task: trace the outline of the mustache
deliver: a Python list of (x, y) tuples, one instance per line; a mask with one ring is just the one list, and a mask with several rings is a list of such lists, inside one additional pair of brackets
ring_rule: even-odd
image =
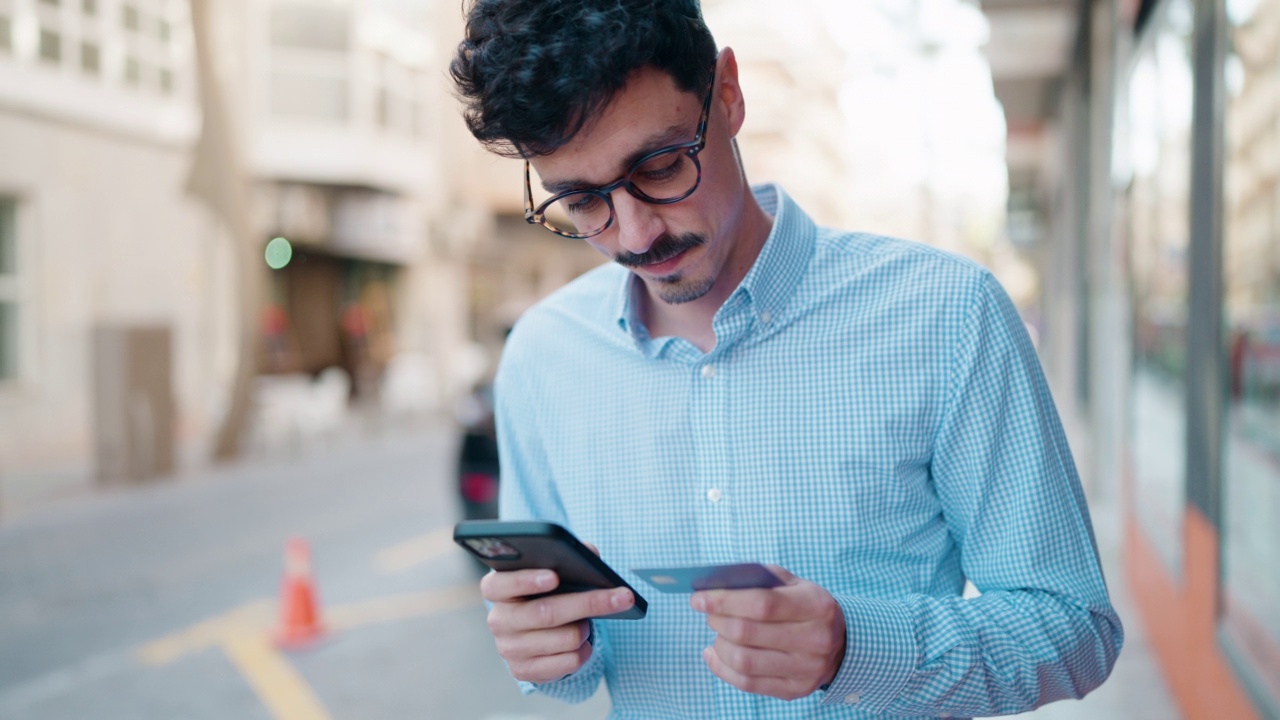
[(678, 236), (666, 234), (656, 240), (646, 253), (636, 254), (625, 251), (618, 253), (614, 258), (619, 264), (630, 267), (638, 267), (662, 262), (670, 259), (688, 250), (706, 244), (706, 237), (695, 233), (686, 233)]

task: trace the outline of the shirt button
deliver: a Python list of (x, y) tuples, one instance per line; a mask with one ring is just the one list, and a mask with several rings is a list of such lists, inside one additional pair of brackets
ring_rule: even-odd
[(860, 700), (860, 695), (857, 693), (851, 693), (844, 697), (843, 703), (848, 704), (857, 704)]
[(701, 372), (701, 376), (706, 379), (714, 378), (716, 371), (714, 365), (709, 365), (702, 366)]
[(710, 502), (714, 503), (718, 503), (722, 499), (723, 495), (722, 491), (717, 488), (713, 488), (707, 491), (707, 498)]
[(759, 317), (760, 322), (767, 325), (772, 322), (772, 316), (770, 312), (766, 310), (761, 313)]

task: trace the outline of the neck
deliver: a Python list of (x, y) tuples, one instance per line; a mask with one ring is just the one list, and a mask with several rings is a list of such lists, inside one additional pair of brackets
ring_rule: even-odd
[(666, 336), (683, 337), (704, 352), (708, 352), (717, 344), (712, 322), (719, 309), (740, 284), (755, 262), (772, 228), (773, 218), (762, 209), (748, 187), (734, 221), (725, 228), (726, 238), (732, 238), (733, 245), (723, 267), (710, 291), (698, 299), (686, 303), (670, 304), (656, 297), (652, 291), (646, 291), (642, 316), (652, 337)]

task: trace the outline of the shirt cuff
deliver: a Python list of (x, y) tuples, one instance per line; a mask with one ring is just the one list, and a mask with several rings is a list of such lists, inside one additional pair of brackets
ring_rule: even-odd
[(520, 681), (519, 687), (524, 696), (537, 692), (567, 703), (580, 703), (593, 696), (603, 674), (603, 651), (600, 640), (600, 634), (596, 632), (595, 623), (592, 622), (591, 634), (588, 640), (592, 645), (591, 657), (582, 666), (572, 673), (554, 681), (539, 683)]
[(897, 698), (916, 669), (918, 651), (911, 614), (903, 604), (889, 601), (847, 596), (835, 596), (844, 613), (846, 626), (846, 652), (840, 668), (826, 690), (822, 704), (855, 705), (864, 711), (874, 713), (883, 711)]

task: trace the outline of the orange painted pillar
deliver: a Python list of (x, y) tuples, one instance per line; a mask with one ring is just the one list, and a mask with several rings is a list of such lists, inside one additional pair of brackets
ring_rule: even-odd
[(1219, 533), (1196, 507), (1188, 505), (1184, 522), (1183, 570), (1181, 583), (1168, 576), (1158, 554), (1139, 526), (1137, 519), (1130, 511), (1125, 514), (1125, 572), (1163, 674), (1187, 720), (1258, 720), (1259, 716), (1250, 699), (1230, 668), (1217, 640), (1219, 564)]

